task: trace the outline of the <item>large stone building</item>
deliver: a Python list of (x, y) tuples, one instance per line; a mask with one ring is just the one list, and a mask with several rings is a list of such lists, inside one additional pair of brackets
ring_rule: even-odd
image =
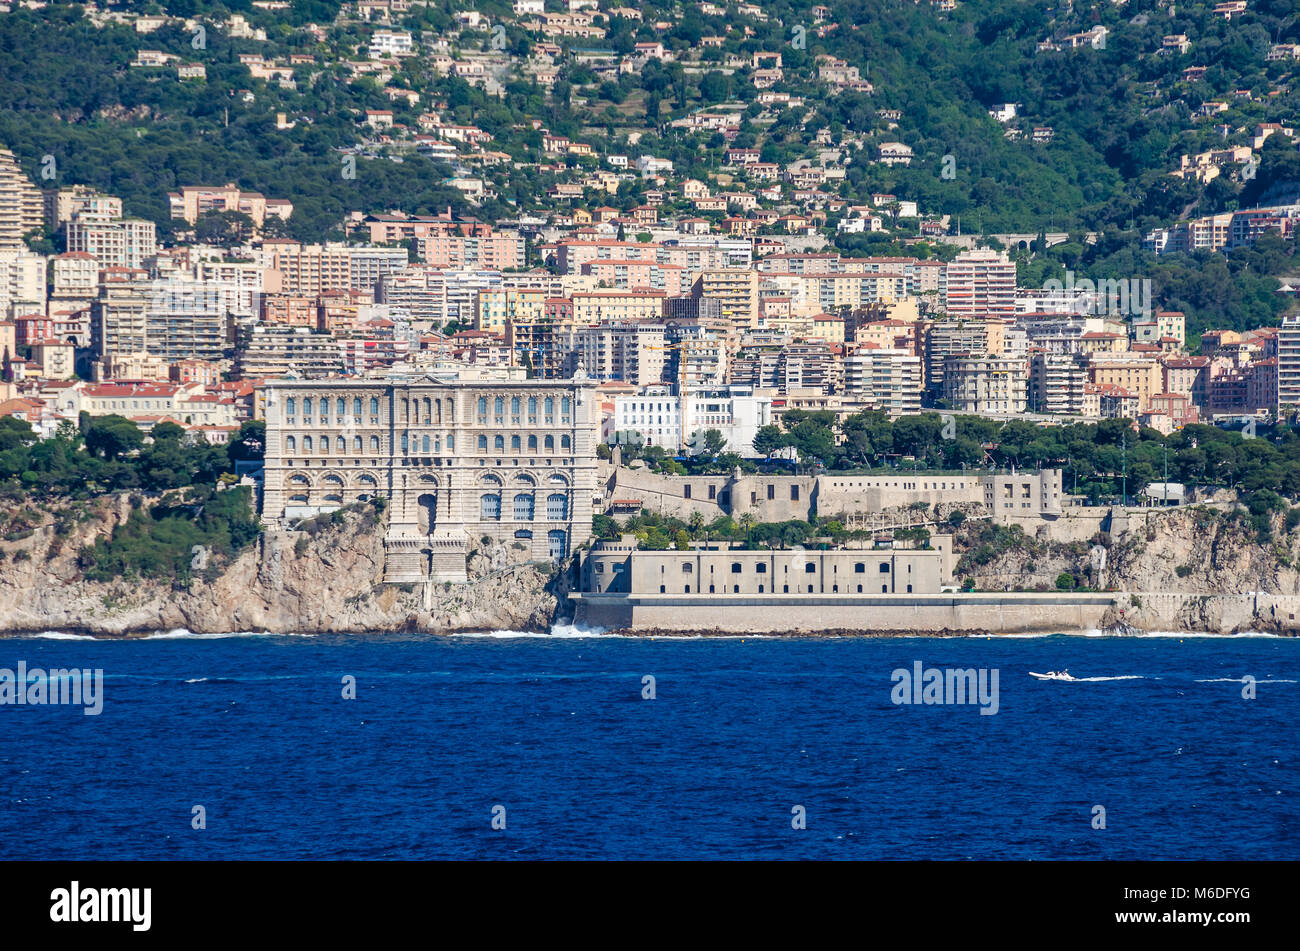
[(525, 546), (533, 559), (559, 559), (590, 537), (596, 481), (594, 383), (583, 376), (571, 380), (467, 379), (451, 371), (420, 375), (310, 381), (290, 380), (267, 383), (263, 520), (273, 524), (332, 510), (353, 502), (381, 496), (389, 501), (385, 577), (388, 582), (465, 581), (467, 551), (483, 536)]
[(597, 594), (612, 593), (693, 595), (705, 599), (712, 595), (754, 596), (779, 594), (796, 596), (898, 594), (937, 594), (952, 581), (951, 536), (937, 535), (930, 549), (895, 548), (891, 545), (868, 549), (806, 550), (802, 548), (775, 550), (741, 550), (725, 542), (699, 543), (687, 551), (636, 551), (634, 536), (623, 536), (618, 542), (599, 541), (581, 565), (582, 591)]
[(876, 514), (913, 505), (979, 505), (999, 523), (1029, 519), (1055, 519), (1062, 515), (1064, 498), (1061, 469), (1020, 472), (960, 472), (823, 473), (816, 475), (746, 474), (737, 469), (728, 474), (688, 476), (660, 475), (641, 469), (611, 466), (606, 479), (606, 500), (612, 510), (633, 507), (685, 519), (698, 510), (708, 521), (727, 514), (738, 519), (749, 514), (757, 523), (808, 519), (814, 516), (845, 517)]

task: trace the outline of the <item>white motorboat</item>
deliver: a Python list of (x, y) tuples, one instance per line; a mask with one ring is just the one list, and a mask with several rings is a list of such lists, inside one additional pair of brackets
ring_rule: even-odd
[(1043, 680), (1073, 681), (1077, 680), (1066, 669), (1059, 671), (1051, 671), (1044, 673), (1030, 672), (1030, 676)]

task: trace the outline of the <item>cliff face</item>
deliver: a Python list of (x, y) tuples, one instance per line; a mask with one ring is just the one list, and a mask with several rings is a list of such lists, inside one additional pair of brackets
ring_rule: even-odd
[(520, 562), (521, 553), (507, 546), (481, 544), (470, 558), (470, 585), (382, 585), (384, 525), (372, 515), (349, 511), (311, 536), (301, 532), (268, 532), (228, 563), (199, 573), (187, 589), (174, 588), (169, 582), (131, 581), (92, 582), (85, 579), (76, 559), (80, 551), (124, 521), (132, 510), (125, 496), (100, 501), (69, 527), (57, 528), (54, 513), (39, 512), (39, 524), (29, 536), (0, 543), (0, 632), (79, 631), (100, 634), (118, 634), (186, 628), (197, 633), (260, 630), (279, 632), (358, 632), (496, 630), (548, 630), (558, 605), (554, 566)]
[(1251, 631), (1300, 632), (1300, 554), (1300, 530), (1288, 531), (1281, 515), (1271, 518), (1271, 536), (1263, 541), (1247, 519), (1225, 511), (1196, 506), (1150, 513), (1149, 517), (1116, 534), (1103, 533), (1092, 543), (1059, 544), (1033, 538), (965, 571), (982, 590), (1029, 589), (1055, 590), (1057, 576), (1067, 572), (1089, 587), (1135, 594), (1121, 596), (1102, 624), (1122, 629), (1222, 632)]
[[(568, 616), (564, 572), (525, 560), (526, 552), (512, 545), (477, 541), (468, 563), (469, 585), (383, 585), (383, 523), (372, 510), (345, 511), (316, 525), (312, 532), (267, 532), (228, 563), (196, 568), (194, 582), (183, 588), (159, 581), (87, 581), (77, 559), (80, 553), (127, 520), (133, 508), (125, 495), (58, 508), (29, 506), (0, 520), (0, 634), (62, 630), (117, 635), (183, 628), (199, 633), (236, 631), (341, 632), (548, 630), (558, 615)], [(1055, 543), (1045, 538), (990, 536), (988, 526), (964, 532), (969, 555), (982, 547), (984, 556), (964, 563), (960, 575), (973, 577), (981, 590), (1055, 589), (1058, 574), (1069, 573), (1090, 587), (1122, 592), (1101, 625), (1118, 629), (1231, 632), (1243, 629), (1300, 633), (1300, 530), (1286, 531), (1282, 517), (1273, 518), (1272, 539), (1262, 544), (1248, 520), (1204, 509), (1191, 508), (1157, 513), (1130, 528), (1087, 542)]]
[[(1300, 594), (1300, 574), (1294, 566), (1300, 541), (1300, 529), (1287, 532), (1280, 516), (1273, 517), (1271, 539), (1262, 543), (1247, 520), (1223, 511), (1197, 507), (1152, 512), (1148, 517), (1117, 533), (1103, 532), (1092, 542), (1055, 543), (1042, 537), (1026, 537), (1021, 544), (1013, 544), (977, 565), (964, 559), (958, 574), (973, 577), (981, 590), (1054, 588), (1059, 573), (1069, 573), (1090, 587), (1128, 591), (1235, 594), (1250, 590), (1285, 595)], [(962, 539), (969, 555), (984, 539), (968, 534)]]

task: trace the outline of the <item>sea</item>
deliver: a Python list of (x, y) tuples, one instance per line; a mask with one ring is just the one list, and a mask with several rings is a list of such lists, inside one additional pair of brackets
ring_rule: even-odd
[[(0, 859), (120, 860), (125, 859), (739, 859), (1296, 859), (1300, 849), (1300, 640), (1265, 635), (1015, 636), (968, 638), (629, 637), (559, 627), (548, 634), (383, 635), (164, 634), (110, 641), (60, 633), (0, 639), (0, 668), (103, 670), (99, 715), (71, 705), (0, 704)], [(980, 671), (997, 711), (955, 691), (915, 692), (902, 675), (933, 669)], [(1029, 674), (1063, 669), (1074, 681), (1038, 680)]]

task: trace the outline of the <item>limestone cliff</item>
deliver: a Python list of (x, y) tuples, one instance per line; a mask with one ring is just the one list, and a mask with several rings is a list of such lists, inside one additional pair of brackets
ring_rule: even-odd
[(129, 517), (131, 502), (123, 496), (101, 500), (68, 519), (66, 511), (29, 509), (33, 526), (0, 542), (0, 632), (81, 631), (97, 634), (123, 634), (184, 628), (199, 633), (236, 631), (341, 632), (548, 630), (556, 613), (558, 580), (554, 565), (523, 562), (519, 551), (480, 540), (470, 557), (468, 585), (382, 585), (383, 523), (371, 513), (348, 511), (313, 532), (268, 532), (226, 564), (212, 564), (185, 587), (149, 580), (94, 582), (85, 579), (76, 555)]
[(1273, 515), (1263, 538), (1242, 511), (1195, 506), (1142, 513), (1117, 530), (1100, 532), (1089, 542), (1052, 542), (1049, 531), (1011, 540), (1005, 531), (993, 532), (986, 526), (969, 526), (962, 536), (966, 548), (958, 574), (974, 578), (980, 590), (1055, 590), (1058, 576), (1067, 573), (1088, 587), (1132, 593), (1121, 599), (1104, 623), (1122, 629), (1228, 632), (1254, 630), (1294, 633), (1300, 629), (1300, 570), (1300, 530), (1288, 528), (1282, 515)]

